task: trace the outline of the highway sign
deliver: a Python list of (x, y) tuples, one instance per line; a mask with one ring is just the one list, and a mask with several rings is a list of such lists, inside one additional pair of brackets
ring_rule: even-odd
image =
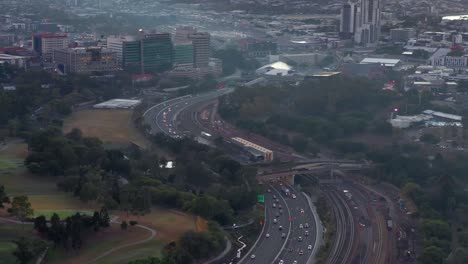
[(258, 203), (264, 203), (264, 195), (258, 195), (257, 197)]

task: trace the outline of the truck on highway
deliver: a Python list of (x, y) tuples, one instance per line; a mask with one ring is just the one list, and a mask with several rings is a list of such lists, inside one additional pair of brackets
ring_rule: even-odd
[(393, 226), (393, 223), (391, 219), (387, 220), (387, 228), (389, 231), (392, 230)]
[(207, 137), (212, 137), (212, 135), (206, 132), (202, 131), (201, 134), (202, 136)]

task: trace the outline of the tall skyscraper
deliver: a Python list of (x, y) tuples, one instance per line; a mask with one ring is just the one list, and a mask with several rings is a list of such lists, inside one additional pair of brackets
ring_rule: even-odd
[(340, 31), (340, 35), (346, 38), (348, 38), (352, 37), (355, 32), (356, 26), (356, 17), (358, 6), (356, 2), (352, 2), (350, 1), (344, 4), (343, 5), (341, 10)]
[(155, 71), (162, 71), (171, 69), (172, 67), (173, 46), (170, 33), (153, 33), (149, 34), (145, 34), (141, 40), (142, 67), (142, 71), (143, 73)]
[(190, 34), (189, 37), (193, 44), (194, 52), (194, 63), (195, 67), (199, 68), (203, 68), (208, 67), (209, 60), (210, 56), (210, 34), (205, 32), (200, 32), (198, 33)]
[(355, 16), (356, 20), (355, 25), (356, 25), (355, 29), (354, 38), (355, 43), (363, 45), (368, 45), (377, 44), (380, 34), (381, 21), (380, 20), (380, 0), (360, 0), (357, 4), (357, 8)]

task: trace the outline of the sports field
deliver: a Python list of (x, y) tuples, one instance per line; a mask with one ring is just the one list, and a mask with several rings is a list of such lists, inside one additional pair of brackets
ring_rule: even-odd
[(125, 144), (132, 142), (145, 149), (149, 144), (148, 140), (135, 127), (132, 120), (133, 110), (113, 110), (91, 109), (84, 109), (72, 113), (72, 115), (65, 120), (63, 129), (66, 134), (74, 128), (78, 128), (87, 136), (100, 138), (105, 143), (116, 143)]

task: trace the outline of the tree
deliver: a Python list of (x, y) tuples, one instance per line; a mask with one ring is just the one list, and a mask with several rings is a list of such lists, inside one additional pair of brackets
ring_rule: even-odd
[(128, 226), (128, 223), (126, 221), (122, 221), (121, 225), (120, 225), (122, 230), (126, 230)]
[(38, 232), (42, 234), (46, 234), (48, 230), (47, 221), (45, 217), (46, 216), (41, 215), (41, 216), (36, 217), (34, 221), (34, 229), (38, 231)]
[(424, 133), (426, 134), (423, 134), (420, 138), (421, 141), (426, 143), (433, 144), (437, 144), (440, 140), (440, 138), (432, 134)]
[(18, 197), (14, 197), (9, 210), (10, 214), (17, 217), (24, 223), (24, 220), (33, 215), (34, 212), (32, 208), (31, 209), (31, 204), (27, 196), (16, 196)]
[(10, 203), (10, 200), (6, 193), (5, 189), (3, 185), (0, 185), (0, 208), (4, 208), (4, 203)]
[(101, 225), (101, 217), (99, 212), (95, 211), (92, 218), (92, 222), (94, 231), (96, 232), (100, 229)]
[(102, 207), (100, 213), (99, 212), (100, 218), (100, 226), (103, 227), (109, 227), (110, 225), (110, 218), (106, 207)]
[(442, 264), (444, 259), (446, 255), (444, 251), (440, 248), (435, 246), (431, 246), (424, 248), (424, 249), (422, 253), (419, 257), (418, 259), (420, 263), (425, 264)]
[(60, 216), (59, 218), (58, 214), (54, 213), (51, 218), (50, 221), (50, 226), (48, 234), (49, 239), (53, 241), (55, 245), (56, 245), (60, 244), (63, 239), (64, 228), (60, 220)]
[(13, 254), (17, 259), (19, 263), (23, 264), (27, 264), (39, 254), (45, 250), (46, 246), (46, 244), (42, 241), (36, 240), (31, 238), (21, 237), (18, 239), (13, 241), (16, 245), (17, 246)]

